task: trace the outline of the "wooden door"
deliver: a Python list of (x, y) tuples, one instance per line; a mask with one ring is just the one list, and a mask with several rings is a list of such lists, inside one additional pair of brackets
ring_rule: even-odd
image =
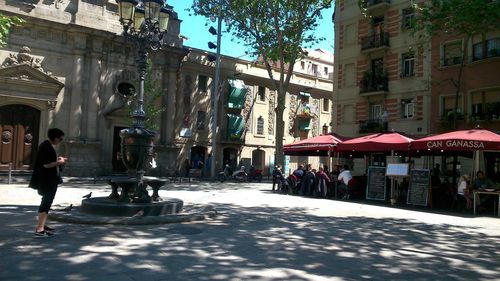
[(36, 109), (25, 105), (8, 105), (0, 107), (0, 131), (1, 135), (0, 150), (0, 170), (8, 170), (11, 162), (13, 170), (27, 170), (32, 168), (38, 143), (39, 133), (40, 112)]

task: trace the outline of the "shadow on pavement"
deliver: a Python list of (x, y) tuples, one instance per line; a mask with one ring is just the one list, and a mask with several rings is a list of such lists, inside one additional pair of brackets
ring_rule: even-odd
[(364, 217), (326, 217), (310, 215), (302, 208), (245, 207), (230, 204), (220, 204), (217, 208), (221, 215), (215, 220), (199, 223), (153, 226), (92, 226), (55, 224), (60, 235), (49, 239), (32, 238), (32, 230), (37, 207), (31, 206), (0, 205), (0, 221), (3, 230), (0, 234), (0, 280), (145, 280), (279, 280), (492, 280), (500, 278), (498, 267), (500, 248), (500, 237), (483, 234), (473, 228), (466, 228), (443, 224), (422, 223), (404, 219), (380, 219)]

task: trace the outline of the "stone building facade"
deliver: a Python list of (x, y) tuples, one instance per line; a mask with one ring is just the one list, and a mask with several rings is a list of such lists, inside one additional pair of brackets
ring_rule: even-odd
[[(60, 127), (66, 134), (66, 142), (59, 147), (60, 152), (71, 159), (66, 168), (66, 175), (85, 176), (102, 175), (123, 170), (119, 152), (120, 142), (119, 131), (130, 125), (128, 99), (118, 93), (118, 86), (124, 82), (133, 84), (137, 77), (135, 63), (135, 45), (122, 37), (115, 1), (99, 0), (65, 0), (51, 1), (29, 0), (18, 1), (0, 0), (0, 12), (26, 18), (25, 24), (13, 30), (6, 47), (0, 49), (0, 126), (2, 141), (0, 148), (0, 170), (6, 170), (11, 162), (15, 170), (29, 169), (38, 144), (44, 140), (48, 127)], [(155, 149), (156, 159), (161, 172), (181, 170), (184, 160), (202, 156), (205, 161), (210, 151), (211, 79), (214, 75), (214, 64), (208, 61), (206, 52), (185, 47), (179, 33), (181, 22), (174, 11), (162, 50), (150, 53), (153, 64), (151, 79), (159, 84), (163, 94), (155, 103), (164, 108), (159, 121)], [(267, 169), (272, 163), (270, 156), (274, 154), (274, 110), (276, 96), (272, 90), (266, 70), (262, 65), (230, 57), (223, 57), (219, 122), (219, 151), (215, 157), (219, 166), (229, 159), (237, 164), (255, 163), (259, 168)], [(329, 132), (332, 81), (325, 77), (295, 73), (292, 80), (288, 100), (286, 127), (286, 143), (296, 139), (319, 134), (325, 130)], [(229, 81), (242, 80), (250, 89), (241, 108), (231, 108), (227, 106), (230, 93)], [(314, 110), (307, 119), (308, 127), (299, 129), (295, 116), (300, 106), (298, 99), (302, 91), (309, 110)], [(234, 121), (230, 115), (244, 117), (244, 128), (240, 139), (226, 137), (228, 124)]]

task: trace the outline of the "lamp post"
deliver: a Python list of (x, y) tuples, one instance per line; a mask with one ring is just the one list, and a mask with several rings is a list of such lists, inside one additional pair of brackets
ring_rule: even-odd
[[(121, 151), (122, 159), (128, 171), (129, 177), (136, 179), (135, 188), (135, 192), (133, 198), (133, 202), (150, 202), (151, 200), (147, 192), (143, 182), (143, 178), (146, 168), (153, 154), (153, 140), (156, 133), (144, 128), (145, 114), (143, 106), (144, 102), (144, 82), (147, 71), (149, 49), (155, 51), (161, 48), (166, 31), (167, 32), (169, 19), (171, 12), (165, 6), (165, 0), (117, 0), (119, 6), (120, 22), (124, 30), (123, 35), (128, 39), (136, 43), (137, 51), (137, 56), (136, 63), (140, 81), (136, 107), (132, 114), (134, 120), (133, 127), (121, 130), (120, 132), (121, 142)], [(128, 201), (128, 198), (121, 198)]]

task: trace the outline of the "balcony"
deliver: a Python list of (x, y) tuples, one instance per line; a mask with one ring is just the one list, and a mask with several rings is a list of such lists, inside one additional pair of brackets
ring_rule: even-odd
[(371, 52), (379, 50), (384, 50), (389, 48), (389, 33), (387, 32), (382, 32), (382, 33), (369, 36), (365, 37), (362, 38), (361, 46), (361, 50), (364, 54), (365, 53)]
[(365, 73), (363, 78), (360, 82), (360, 96), (368, 96), (380, 94), (386, 94), (388, 91), (388, 76), (384, 70), (370, 70)]
[(381, 121), (377, 120), (365, 120), (359, 122), (359, 132), (360, 134), (365, 133), (379, 133), (384, 132), (384, 127)]
[(390, 5), (390, 0), (366, 0), (366, 8), (367, 12), (371, 15), (377, 15), (385, 13), (388, 9)]
[(311, 104), (307, 103), (302, 103), (301, 105), (300, 103), (297, 109), (297, 115), (296, 113), (297, 118), (306, 119), (311, 119), (313, 118), (315, 113), (315, 109)]

